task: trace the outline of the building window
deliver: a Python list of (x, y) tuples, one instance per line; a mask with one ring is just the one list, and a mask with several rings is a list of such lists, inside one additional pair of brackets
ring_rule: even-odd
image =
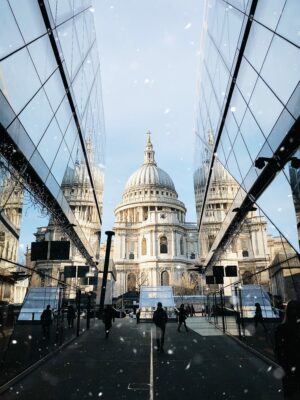
[(136, 275), (133, 273), (129, 273), (127, 277), (127, 291), (135, 291), (136, 289)]
[(131, 252), (129, 255), (129, 259), (134, 259), (134, 253)]
[(163, 235), (160, 239), (160, 253), (163, 254), (167, 254), (168, 252), (168, 242), (166, 237), (164, 236)]
[(163, 271), (161, 274), (161, 286), (169, 286), (169, 273), (167, 271)]
[(146, 255), (147, 253), (147, 242), (145, 238), (143, 238), (142, 241), (142, 255)]
[(249, 257), (249, 253), (248, 250), (243, 250), (242, 252), (242, 256), (245, 257)]
[(181, 237), (180, 240), (180, 255), (183, 255), (184, 254), (184, 250), (183, 237)]
[(190, 258), (191, 259), (195, 259), (195, 253), (191, 253)]

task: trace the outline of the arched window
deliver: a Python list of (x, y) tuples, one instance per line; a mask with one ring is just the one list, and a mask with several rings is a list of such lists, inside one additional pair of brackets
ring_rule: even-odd
[(134, 259), (134, 253), (131, 252), (129, 255), (129, 259)]
[(183, 255), (184, 254), (184, 250), (183, 237), (181, 237), (180, 240), (180, 255)]
[(161, 274), (161, 285), (164, 286), (169, 286), (169, 273), (167, 271), (163, 271)]
[(146, 255), (147, 253), (147, 242), (145, 238), (143, 238), (142, 241), (142, 255)]
[(160, 239), (160, 253), (163, 254), (167, 254), (168, 252), (168, 242), (166, 237), (164, 236), (163, 235)]
[(255, 283), (254, 282), (253, 275), (250, 271), (246, 270), (242, 275), (242, 280), (244, 285), (251, 284)]
[(129, 273), (127, 276), (127, 291), (135, 291), (136, 289), (136, 275), (133, 273)]

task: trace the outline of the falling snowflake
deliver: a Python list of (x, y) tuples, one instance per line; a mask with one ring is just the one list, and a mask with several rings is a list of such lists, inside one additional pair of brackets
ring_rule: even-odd
[(98, 393), (98, 397), (100, 397), (104, 394), (101, 392), (100, 392)]
[(186, 365), (185, 370), (188, 370), (190, 368), (191, 364), (191, 362), (190, 362)]
[(120, 337), (120, 341), (123, 342), (124, 342), (124, 338), (122, 337)]
[(168, 114), (170, 112), (170, 108), (166, 108), (164, 111), (165, 114)]
[(17, 344), (17, 340), (12, 340), (12, 344)]
[(170, 349), (166, 352), (169, 354), (173, 354), (175, 352), (171, 349)]
[(237, 107), (233, 106), (230, 108), (231, 112), (234, 112), (232, 113), (236, 112), (236, 108)]
[(192, 24), (191, 23), (187, 23), (184, 29), (186, 30), (190, 29), (190, 28)]

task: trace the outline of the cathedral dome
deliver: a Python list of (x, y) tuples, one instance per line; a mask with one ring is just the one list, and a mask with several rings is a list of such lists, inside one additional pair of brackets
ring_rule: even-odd
[(125, 186), (125, 192), (144, 187), (155, 187), (164, 188), (171, 191), (176, 192), (174, 183), (168, 174), (157, 166), (154, 157), (153, 145), (152, 145), (149, 131), (146, 147), (144, 154), (144, 162), (142, 166), (130, 176)]
[(146, 164), (141, 166), (138, 170), (133, 173), (128, 180), (125, 187), (125, 191), (146, 186), (162, 187), (170, 190), (175, 191), (175, 187), (173, 182), (169, 175), (164, 171), (155, 165), (150, 164)]

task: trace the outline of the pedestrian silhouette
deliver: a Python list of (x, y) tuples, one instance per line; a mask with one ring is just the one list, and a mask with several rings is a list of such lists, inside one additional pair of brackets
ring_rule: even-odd
[(193, 305), (192, 303), (190, 307), (191, 311), (191, 316), (195, 316), (195, 310)]
[(47, 305), (46, 309), (44, 309), (41, 315), (40, 320), (41, 320), (43, 336), (44, 338), (49, 337), (50, 331), (50, 327), (52, 323), (52, 312), (50, 308), (50, 305)]
[(114, 320), (115, 314), (115, 313), (111, 305), (107, 305), (105, 309), (104, 308), (103, 321), (105, 325), (105, 338), (108, 338), (110, 331), (112, 327), (112, 321)]
[(256, 306), (254, 318), (255, 327), (259, 326), (258, 325), (258, 323), (261, 323), (265, 329), (265, 327), (264, 326), (262, 312), (261, 308), (260, 303), (255, 303), (255, 308)]
[(180, 308), (179, 309), (179, 313), (178, 318), (179, 324), (177, 329), (179, 333), (180, 331), (181, 326), (183, 323), (186, 330), (186, 332), (188, 332), (188, 328), (187, 328), (185, 320), (186, 320), (187, 316), (187, 312), (184, 308), (184, 304), (181, 304)]
[(164, 352), (164, 347), (163, 349), (164, 343), (165, 331), (167, 320), (168, 322), (168, 317), (166, 311), (162, 308), (162, 304), (163, 303), (159, 302), (157, 304), (157, 308), (154, 312), (153, 317), (153, 322), (155, 323), (156, 327), (156, 335), (157, 351)]
[(75, 310), (73, 306), (74, 305), (70, 305), (68, 306), (67, 315), (67, 319), (69, 328), (73, 328), (73, 325), (76, 314), (75, 315)]
[(289, 400), (296, 400), (300, 399), (300, 301), (290, 300), (287, 304), (283, 323), (278, 326), (275, 332), (275, 352), (278, 362), (283, 369), (285, 374), (282, 380), (284, 396), (284, 399)]
[(188, 305), (187, 304), (186, 309), (187, 316), (191, 316), (191, 307)]

